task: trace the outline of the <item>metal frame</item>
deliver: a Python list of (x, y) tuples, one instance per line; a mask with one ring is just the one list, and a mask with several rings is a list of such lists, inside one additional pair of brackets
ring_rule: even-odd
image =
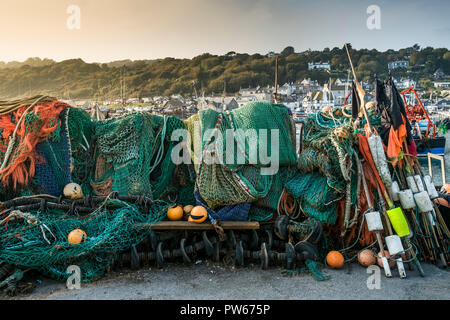
[(433, 176), (432, 171), (431, 160), (432, 158), (436, 160), (439, 160), (441, 163), (442, 181), (443, 181), (442, 185), (444, 185), (446, 184), (445, 165), (444, 157), (440, 155), (436, 155), (431, 153), (427, 153), (429, 174), (432, 178)]

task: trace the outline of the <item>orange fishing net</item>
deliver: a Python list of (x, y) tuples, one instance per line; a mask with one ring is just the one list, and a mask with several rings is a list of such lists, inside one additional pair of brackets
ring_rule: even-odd
[[(21, 107), (12, 113), (0, 116), (0, 125), (2, 137), (0, 140), (0, 148), (4, 157), (0, 157), (0, 166), (8, 155), (4, 154), (7, 150), (13, 136), (15, 129), (16, 131), (16, 141), (15, 146), (12, 150), (4, 168), (0, 171), (1, 179), (1, 183), (5, 186), (12, 186), (15, 191), (19, 185), (27, 185), (35, 174), (35, 164), (43, 160), (38, 155), (36, 151), (36, 145), (40, 142), (47, 140), (52, 133), (57, 129), (60, 124), (59, 115), (63, 109), (70, 106), (57, 100), (36, 105), (27, 111), (30, 105)], [(22, 117), (19, 125), (16, 129), (16, 127)]]

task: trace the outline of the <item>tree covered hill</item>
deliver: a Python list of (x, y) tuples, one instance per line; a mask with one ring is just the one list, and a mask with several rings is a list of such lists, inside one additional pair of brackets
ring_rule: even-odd
[[(122, 79), (124, 83), (126, 97), (140, 97), (177, 94), (194, 95), (195, 89), (199, 95), (203, 90), (206, 94), (226, 92), (230, 94), (238, 92), (240, 88), (274, 85), (275, 58), (259, 54), (246, 54), (230, 52), (220, 56), (206, 53), (191, 59), (181, 59), (169, 58), (154, 60), (142, 60), (136, 61), (126, 60), (107, 63), (87, 63), (80, 59), (74, 59), (57, 62), (47, 59), (31, 58), (24, 62), (0, 63), (0, 100), (41, 93), (63, 98), (113, 100), (120, 98)], [(386, 77), (388, 72), (388, 62), (399, 60), (409, 60), (410, 66), (406, 69), (395, 69), (392, 73), (395, 78), (408, 77), (422, 82), (425, 87), (430, 87), (433, 73), (440, 68), (445, 74), (450, 74), (450, 51), (445, 48), (423, 48), (416, 45), (405, 49), (380, 52), (374, 49), (350, 50), (360, 80), (373, 81), (375, 75), (382, 79)], [(349, 66), (345, 48), (326, 48), (321, 51), (307, 51), (298, 53), (291, 47), (286, 47), (279, 55), (279, 83), (300, 81), (307, 77), (324, 84), (331, 77), (347, 78)], [(331, 65), (331, 74), (325, 71), (308, 71), (308, 62), (328, 61)]]

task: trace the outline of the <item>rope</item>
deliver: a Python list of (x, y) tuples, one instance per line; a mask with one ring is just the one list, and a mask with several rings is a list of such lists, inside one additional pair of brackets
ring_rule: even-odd
[[(8, 144), (8, 147), (5, 154), (3, 162), (0, 168), (0, 181), (2, 177), (2, 175), (1, 170), (2, 172), (5, 168), (14, 149), (17, 142), (16, 140), (17, 138), (17, 131), (23, 119), (31, 108), (32, 108), (39, 102), (43, 99), (47, 97), (45, 96), (39, 96), (25, 111), (20, 118), (16, 125), (15, 129), (11, 138)], [(16, 110), (21, 107), (20, 105)]]
[(34, 101), (38, 100), (42, 102), (51, 102), (57, 100), (56, 98), (48, 96), (38, 95), (39, 96), (31, 97), (26, 99), (9, 101), (0, 101), (0, 116), (6, 115), (11, 113), (21, 108), (22, 107), (29, 105)]

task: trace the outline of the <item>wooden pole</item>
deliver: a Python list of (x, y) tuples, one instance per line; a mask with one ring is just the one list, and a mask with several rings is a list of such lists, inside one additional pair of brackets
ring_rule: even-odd
[(277, 103), (278, 103), (277, 88), (278, 90), (278, 56), (276, 56), (276, 60), (275, 63), (276, 61), (275, 72), (275, 85), (274, 102)]
[(368, 116), (367, 111), (365, 107), (365, 100), (364, 102), (365, 93), (361, 85), (358, 81), (354, 67), (353, 63), (351, 59), (350, 53), (348, 48), (348, 44), (346, 42), (345, 47), (350, 64), (355, 82), (357, 89), (361, 102), (361, 106), (368, 125), (369, 127), (370, 132), (373, 133), (371, 126), (369, 117)]

